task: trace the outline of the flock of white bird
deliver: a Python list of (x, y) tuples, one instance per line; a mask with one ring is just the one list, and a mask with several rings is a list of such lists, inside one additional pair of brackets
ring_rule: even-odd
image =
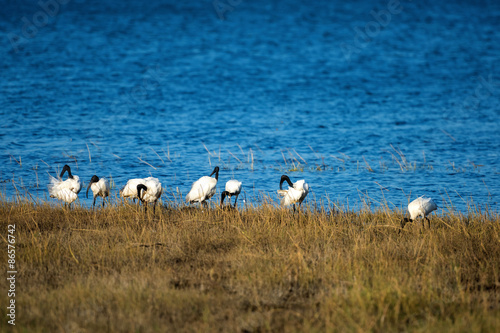
[[(146, 211), (148, 203), (153, 203), (153, 211), (155, 211), (156, 204), (162, 193), (162, 186), (158, 179), (153, 177), (130, 179), (120, 191), (120, 195), (124, 198), (138, 199), (143, 204)], [(48, 186), (50, 197), (56, 198), (70, 204), (76, 200), (82, 187), (82, 183), (79, 177), (72, 174), (69, 166), (65, 164), (58, 178), (50, 176), (50, 182)], [(215, 196), (219, 173), (218, 165), (209, 176), (203, 176), (192, 184), (191, 189), (184, 200), (190, 204), (197, 202), (208, 207), (207, 200)], [(298, 204), (300, 209), (301, 204), (309, 193), (309, 185), (303, 180), (299, 180), (293, 183), (287, 175), (282, 175), (279, 186), (278, 194), (281, 198), (281, 204), (285, 206), (293, 205), (294, 213), (296, 209), (295, 205)], [(437, 208), (436, 203), (430, 198), (422, 196), (411, 202), (408, 206), (409, 217), (400, 221), (403, 229), (406, 223), (415, 221), (418, 217), (422, 217), (422, 226), (427, 219), (430, 228), (430, 222), (428, 215)], [(94, 175), (88, 184), (86, 195), (88, 199), (89, 188), (93, 191), (93, 208), (95, 205), (97, 197), (102, 197), (102, 207), (110, 193), (110, 186), (107, 180)], [(229, 180), (225, 186), (225, 191), (222, 192), (220, 206), (223, 207), (225, 197), (229, 198), (229, 207), (236, 208), (238, 196), (241, 192), (242, 183), (236, 180)], [(284, 182), (288, 182), (289, 188), (284, 190), (282, 186)], [(67, 172), (68, 176), (67, 180), (62, 180), (63, 175)], [(232, 206), (230, 199), (235, 196), (234, 206)]]

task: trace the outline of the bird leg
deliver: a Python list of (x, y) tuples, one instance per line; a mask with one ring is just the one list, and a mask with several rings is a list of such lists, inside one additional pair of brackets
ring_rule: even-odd
[(295, 204), (293, 204), (293, 210), (295, 214), (296, 209)]
[(102, 207), (104, 208), (105, 202), (105, 197), (103, 197)]
[(94, 195), (93, 205), (93, 209), (95, 207), (96, 197)]
[(238, 195), (235, 196), (235, 201), (234, 206), (236, 209), (237, 203)]
[(430, 230), (430, 220), (427, 216), (426, 218), (428, 223), (428, 227)]

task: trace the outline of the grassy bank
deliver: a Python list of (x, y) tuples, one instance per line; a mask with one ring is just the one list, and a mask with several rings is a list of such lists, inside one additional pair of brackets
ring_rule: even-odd
[(157, 209), (156, 216), (137, 211), (135, 206), (116, 206), (94, 211), (78, 207), (72, 210), (41, 204), (0, 202), (3, 268), (7, 266), (7, 224), (15, 224), (17, 277), (16, 286), (16, 327), (7, 324), (7, 280), (1, 279), (1, 329), (22, 332), (149, 332), (216, 331), (239, 332), (282, 331), (334, 332), (397, 331), (461, 331), (474, 332), (495, 331), (500, 325), (500, 218), (486, 214), (464, 217), (456, 215), (431, 217), (431, 229), (421, 230), (421, 224), (409, 224), (398, 234), (401, 212), (369, 212), (328, 214), (321, 211), (307, 211), (299, 218), (286, 210), (264, 205), (242, 211)]

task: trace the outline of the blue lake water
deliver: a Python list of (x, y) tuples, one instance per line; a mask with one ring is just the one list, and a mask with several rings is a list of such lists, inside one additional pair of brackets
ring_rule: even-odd
[[(288, 173), (292, 180), (305, 179), (312, 187), (308, 202), (328, 200), (357, 210), (369, 201), (374, 209), (385, 199), (391, 207), (402, 207), (421, 194), (431, 195), (445, 212), (450, 206), (465, 213), (469, 202), (498, 212), (500, 187), (500, 3), (496, 1), (321, 1), (308, 2), (290, 1), (167, 1), (53, 0), (44, 11), (37, 1), (3, 1), (0, 16), (0, 145), (0, 189), (8, 199), (14, 196), (16, 190), (40, 199), (47, 198), (48, 173), (55, 176), (66, 162), (87, 185), (93, 174), (114, 179), (114, 194), (129, 178), (157, 176), (166, 190), (163, 200), (179, 200), (177, 192), (185, 196), (194, 180), (210, 173), (215, 165), (221, 166), (219, 189), (231, 177), (242, 181), (247, 203), (257, 202), (263, 193), (275, 199), (281, 174)], [(85, 206), (92, 203), (80, 192), (80, 200)]]

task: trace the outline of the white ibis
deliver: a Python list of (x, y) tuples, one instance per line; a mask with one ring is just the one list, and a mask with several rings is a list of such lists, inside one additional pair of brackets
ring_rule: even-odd
[[(238, 197), (241, 191), (241, 189), (242, 183), (236, 180), (230, 180), (226, 183), (225, 187), (225, 191), (222, 192), (221, 197), (221, 208), (223, 205), (223, 203), (226, 196), (229, 196), (229, 202), (232, 196), (235, 196), (235, 200), (234, 207), (236, 207)], [(231, 206), (231, 202), (230, 202), (230, 206)]]
[(424, 228), (424, 221), (427, 220), (428, 222), (428, 226), (430, 229), (430, 221), (428, 217), (427, 217), (430, 213), (438, 208), (435, 202), (430, 198), (425, 196), (421, 196), (411, 202), (408, 206), (408, 211), (410, 215), (410, 218), (404, 218), (401, 222), (401, 228), (404, 228), (405, 224), (409, 222), (414, 222), (418, 217), (422, 217), (422, 225)]
[[(282, 196), (282, 202), (281, 200), (282, 205), (293, 205), (294, 211), (295, 213), (295, 203), (299, 203), (299, 209), (301, 204), (309, 192), (309, 186), (304, 180), (300, 180), (294, 183), (291, 182), (290, 178), (286, 175), (282, 175), (280, 182), (280, 190), (278, 190), (278, 195)], [(289, 190), (282, 190), (282, 184), (286, 181), (289, 186)]]
[(135, 201), (138, 197), (137, 185), (138, 186), (139, 184), (143, 184), (145, 183), (145, 179), (139, 178), (135, 178), (137, 179), (132, 179), (128, 180), (127, 184), (120, 190), (120, 195), (124, 198), (131, 198)]
[[(219, 168), (220, 167), (216, 166), (210, 176), (204, 176), (199, 179), (193, 183), (190, 192), (186, 195), (186, 199), (185, 199), (187, 203), (193, 203), (198, 202), (207, 205), (206, 200), (208, 200), (215, 194), (216, 190), (216, 186), (218, 181)], [(215, 178), (210, 177), (215, 174)]]
[(95, 205), (97, 197), (101, 196), (103, 200), (102, 205), (103, 208), (105, 203), (105, 198), (109, 196), (110, 190), (110, 186), (108, 181), (104, 178), (100, 178), (96, 175), (94, 175), (91, 179), (87, 188), (86, 195), (87, 199), (88, 197), (88, 193), (90, 188), (92, 191), (94, 200), (93, 201), (93, 208)]
[[(77, 198), (82, 186), (81, 182), (78, 176), (71, 174), (71, 169), (68, 165), (64, 165), (59, 177), (60, 178), (56, 178), (49, 175), (50, 179), (50, 183), (48, 186), (50, 197), (59, 199), (69, 204), (73, 203)], [(63, 181), (62, 178), (65, 172), (69, 173), (68, 174), (68, 179)]]
[(153, 203), (153, 215), (155, 211), (156, 204), (162, 193), (162, 189), (161, 184), (157, 178), (150, 177), (143, 179), (145, 183), (138, 184), (136, 190), (137, 188), (137, 196), (144, 206), (147, 212), (147, 203)]

